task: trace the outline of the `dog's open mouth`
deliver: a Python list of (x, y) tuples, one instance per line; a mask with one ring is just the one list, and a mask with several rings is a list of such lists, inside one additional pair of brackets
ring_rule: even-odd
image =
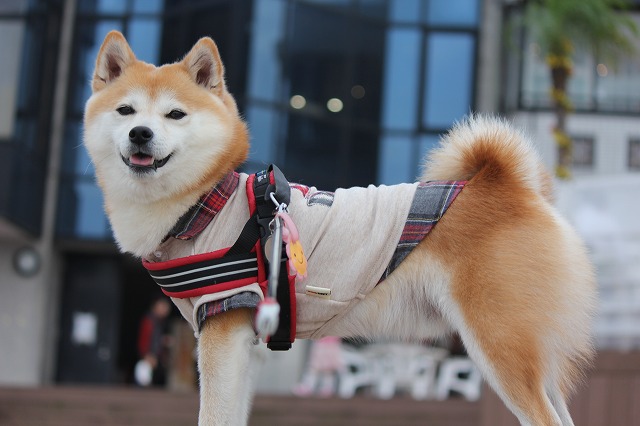
[(171, 157), (171, 154), (164, 158), (159, 160), (150, 155), (142, 153), (137, 153), (132, 155), (128, 158), (122, 157), (123, 162), (130, 168), (137, 172), (143, 172), (154, 171), (164, 166), (168, 161)]

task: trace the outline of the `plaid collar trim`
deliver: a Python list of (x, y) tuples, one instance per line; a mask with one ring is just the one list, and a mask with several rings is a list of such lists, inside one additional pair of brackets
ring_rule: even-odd
[(237, 188), (239, 183), (239, 175), (236, 171), (226, 175), (212, 190), (207, 193), (181, 217), (169, 233), (167, 237), (172, 237), (183, 240), (189, 240), (200, 234), (223, 208), (230, 197)]

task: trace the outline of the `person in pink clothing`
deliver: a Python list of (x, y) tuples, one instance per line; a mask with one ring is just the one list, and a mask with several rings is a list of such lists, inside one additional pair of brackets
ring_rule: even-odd
[(328, 397), (335, 394), (337, 373), (344, 365), (342, 357), (341, 344), (341, 339), (333, 336), (328, 336), (312, 342), (307, 368), (299, 384), (294, 387), (293, 393), (298, 396), (309, 396), (316, 394), (322, 397)]

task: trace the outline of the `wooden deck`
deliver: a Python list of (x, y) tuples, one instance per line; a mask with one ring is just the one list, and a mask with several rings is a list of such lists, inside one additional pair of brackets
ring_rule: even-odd
[[(42, 388), (0, 388), (0, 426), (168, 426), (195, 425), (197, 421), (198, 398), (196, 393), (174, 393), (166, 391), (119, 387), (46, 387)], [(417, 425), (446, 426), (518, 426), (516, 420), (493, 393), (485, 388), (481, 400), (474, 403), (454, 398), (442, 402), (428, 401), (418, 402), (406, 397), (398, 397), (386, 402), (362, 395), (346, 400), (334, 398), (325, 399), (307, 398), (303, 399), (285, 396), (258, 396), (255, 401), (250, 422), (250, 426), (365, 426), (412, 426)], [(624, 353), (600, 353), (593, 371), (570, 405), (576, 426), (617, 426), (640, 425), (640, 352)]]
[(123, 425), (138, 426), (155, 425), (159, 426), (180, 425), (197, 425), (198, 400), (196, 394), (174, 394), (163, 391), (113, 387), (48, 387), (44, 388), (0, 388), (0, 425), (13, 426), (110, 426)]
[[(172, 393), (166, 391), (111, 387), (49, 387), (45, 388), (0, 388), (0, 426), (192, 426), (197, 424), (198, 396), (194, 393)], [(347, 426), (410, 426), (427, 424), (431, 426), (475, 426), (481, 404), (454, 399), (442, 402), (417, 402), (407, 398), (395, 398), (389, 401), (382, 401), (362, 396), (347, 400), (335, 398), (322, 399), (275, 396), (258, 396), (255, 401), (250, 422), (250, 426)]]

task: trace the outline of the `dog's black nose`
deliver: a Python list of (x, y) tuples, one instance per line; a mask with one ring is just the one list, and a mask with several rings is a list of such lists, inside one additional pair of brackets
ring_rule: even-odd
[(145, 126), (137, 126), (130, 130), (129, 134), (129, 138), (131, 142), (138, 145), (142, 145), (150, 141), (153, 137), (153, 131), (149, 128)]

